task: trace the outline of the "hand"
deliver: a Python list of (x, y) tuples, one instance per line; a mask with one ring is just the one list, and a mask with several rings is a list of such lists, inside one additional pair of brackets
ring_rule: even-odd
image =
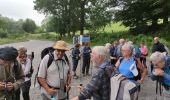
[(75, 97), (70, 100), (79, 100), (79, 98), (77, 97)]
[(77, 86), (79, 92), (80, 92), (85, 88), (83, 86)]
[(70, 85), (66, 85), (66, 92), (70, 91), (71, 87)]
[(10, 82), (8, 82), (7, 85), (7, 89), (8, 91), (12, 91), (14, 89), (14, 85)]
[(5, 87), (4, 83), (0, 82), (0, 91), (3, 90), (5, 90)]
[(46, 90), (49, 95), (51, 96), (56, 95), (54, 94), (58, 91), (56, 89), (50, 88)]
[(154, 75), (157, 76), (163, 76), (164, 75), (164, 71), (162, 69), (158, 68), (157, 67), (154, 71)]
[(137, 80), (137, 84), (139, 85), (143, 83), (143, 80)]

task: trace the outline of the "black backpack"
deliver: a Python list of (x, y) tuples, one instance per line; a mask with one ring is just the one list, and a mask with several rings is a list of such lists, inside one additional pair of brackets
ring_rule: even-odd
[[(54, 53), (55, 49), (52, 47), (48, 47), (44, 49), (43, 49), (41, 53), (41, 59), (42, 59), (48, 54), (49, 55), (49, 59), (47, 65), (47, 70), (49, 68), (52, 63), (54, 59), (53, 51)], [(66, 62), (67, 65), (70, 65), (68, 58), (66, 54), (64, 54), (64, 58)], [(36, 83), (36, 79), (38, 75), (39, 69), (40, 64), (39, 64), (37, 72), (35, 76), (34, 85), (34, 87)], [(39, 83), (39, 82), (38, 81), (38, 83)]]

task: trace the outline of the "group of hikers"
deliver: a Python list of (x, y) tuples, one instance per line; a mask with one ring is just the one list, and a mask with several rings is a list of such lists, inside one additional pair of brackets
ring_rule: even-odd
[[(119, 42), (115, 41), (114, 40), (113, 44), (108, 43), (104, 46), (94, 46), (91, 50), (89, 43), (83, 43), (82, 46), (79, 44), (75, 44), (75, 47), (71, 49), (72, 64), (66, 53), (69, 49), (66, 42), (61, 40), (56, 42), (52, 47), (45, 48), (41, 53), (41, 61), (38, 67), (37, 73), (35, 77), (37, 82), (40, 86), (42, 100), (84, 100), (93, 98), (93, 100), (138, 100), (138, 95), (141, 89), (141, 85), (144, 81), (147, 74), (147, 68), (150, 66), (147, 66), (146, 61), (148, 54), (148, 50), (143, 41), (139, 46), (135, 44), (131, 41), (125, 41), (124, 39), (120, 39)], [(17, 50), (16, 48), (12, 47), (4, 47), (0, 49), (0, 100), (20, 100), (20, 91), (22, 91), (22, 95), (24, 100), (30, 100), (29, 92), (31, 84), (31, 79), (33, 71), (32, 63), (34, 58), (34, 54), (27, 51), (26, 47), (21, 47)], [(151, 55), (149, 58), (151, 65), (151, 72), (150, 76), (152, 80), (156, 80), (156, 94), (159, 90), (161, 97), (165, 100), (170, 100), (170, 57), (166, 46), (159, 42), (159, 38), (155, 36)], [(80, 91), (79, 95), (73, 98), (69, 98), (69, 93), (73, 79), (78, 79), (79, 77), (76, 72), (77, 72), (78, 63), (82, 63), (82, 66), (80, 66), (81, 72), (80, 72), (83, 76), (90, 75), (89, 73), (90, 63), (95, 71), (92, 76), (90, 81), (85, 87), (80, 85), (79, 87)]]

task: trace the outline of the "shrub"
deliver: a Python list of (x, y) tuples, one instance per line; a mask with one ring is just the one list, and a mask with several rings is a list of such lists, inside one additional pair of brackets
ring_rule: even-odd
[(0, 38), (6, 38), (7, 36), (7, 31), (6, 31), (1, 28), (0, 31)]

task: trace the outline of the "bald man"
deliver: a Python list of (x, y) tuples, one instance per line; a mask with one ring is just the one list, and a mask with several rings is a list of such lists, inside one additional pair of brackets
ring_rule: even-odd
[(154, 40), (153, 48), (152, 49), (152, 53), (156, 52), (157, 51), (162, 52), (166, 52), (166, 50), (163, 44), (159, 42), (159, 38), (157, 37), (155, 37)]

